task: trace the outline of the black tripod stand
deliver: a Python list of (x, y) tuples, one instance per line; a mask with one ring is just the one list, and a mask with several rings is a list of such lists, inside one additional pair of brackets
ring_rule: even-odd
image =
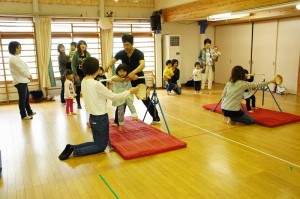
[[(262, 90), (262, 107), (264, 104), (264, 100), (265, 92), (267, 89), (270, 93), (277, 106), (281, 113), (282, 111), (277, 101), (274, 96), (272, 91), (271, 90), (267, 84), (265, 87), (263, 87), (257, 88), (253, 94), (254, 96), (255, 94), (258, 90)], [(265, 78), (264, 77), (263, 82), (265, 82)]]
[(156, 112), (156, 105), (158, 104), (162, 115), (164, 120), (164, 122), (168, 131), (168, 134), (170, 134), (170, 131), (164, 115), (163, 111), (158, 98), (156, 91), (156, 85), (157, 84), (153, 83), (153, 91), (152, 95), (150, 99), (150, 102), (148, 105), (147, 109), (144, 116), (143, 120), (144, 122), (147, 113), (150, 107), (150, 103), (152, 103), (153, 103), (154, 110), (154, 114), (153, 117), (156, 118), (156, 114), (159, 114), (157, 113)]

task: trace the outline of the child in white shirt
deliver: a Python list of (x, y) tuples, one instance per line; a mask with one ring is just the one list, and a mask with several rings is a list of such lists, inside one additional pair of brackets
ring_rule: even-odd
[(77, 114), (73, 112), (73, 100), (76, 95), (75, 91), (74, 90), (74, 86), (73, 82), (74, 76), (73, 72), (70, 70), (66, 70), (65, 73), (65, 79), (66, 79), (64, 83), (64, 97), (66, 101), (66, 113), (68, 116), (75, 115)]
[(192, 73), (192, 77), (191, 75), (190, 79), (193, 79), (194, 83), (195, 93), (199, 93), (201, 89), (201, 85), (202, 73), (201, 75), (202, 69), (200, 68), (200, 64), (199, 62), (195, 62), (194, 67), (195, 67)]

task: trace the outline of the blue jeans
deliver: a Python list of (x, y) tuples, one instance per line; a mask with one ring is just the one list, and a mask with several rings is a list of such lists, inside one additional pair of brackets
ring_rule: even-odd
[(18, 91), (19, 101), (19, 107), (21, 118), (23, 118), (27, 116), (28, 115), (32, 115), (32, 110), (29, 103), (29, 92), (27, 83), (20, 83), (15, 85)]
[(176, 94), (180, 95), (181, 94), (181, 90), (178, 85), (174, 83), (174, 85), (173, 89)]
[(82, 156), (102, 152), (106, 149), (109, 139), (109, 123), (108, 114), (100, 115), (96, 116), (91, 114), (89, 120), (91, 127), (94, 141), (92, 142), (88, 142), (77, 145), (71, 145), (74, 149), (73, 155), (76, 156)]

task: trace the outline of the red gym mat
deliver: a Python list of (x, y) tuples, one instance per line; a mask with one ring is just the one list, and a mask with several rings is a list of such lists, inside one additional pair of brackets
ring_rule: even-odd
[[(155, 154), (173, 150), (183, 148), (187, 146), (187, 143), (184, 142), (169, 134), (155, 128), (147, 124), (140, 120), (136, 121), (132, 121), (130, 116), (125, 118), (124, 132), (119, 132), (118, 127), (114, 127), (110, 124), (110, 140), (113, 146), (120, 155), (125, 159), (131, 159)], [(113, 123), (113, 120), (110, 120), (111, 124)]]
[[(275, 127), (295, 122), (300, 121), (300, 116), (288, 113), (270, 110), (262, 108), (257, 108), (253, 113), (247, 112), (247, 114), (251, 115), (254, 119), (256, 123), (264, 126), (271, 127)], [(216, 104), (217, 103), (213, 104), (209, 104), (203, 105), (203, 109), (204, 108), (208, 110), (212, 110), (215, 108)], [(221, 114), (222, 113), (221, 108), (221, 103), (220, 103), (215, 111), (216, 112)], [(246, 106), (247, 105), (243, 104), (244, 110), (246, 110)]]

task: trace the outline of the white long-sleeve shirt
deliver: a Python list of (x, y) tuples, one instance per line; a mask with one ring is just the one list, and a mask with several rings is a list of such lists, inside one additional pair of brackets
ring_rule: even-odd
[(121, 93), (117, 94), (106, 88), (102, 83), (91, 78), (87, 78), (85, 77), (82, 81), (81, 83), (83, 100), (84, 100), (87, 112), (93, 115), (102, 115), (107, 113), (107, 104), (106, 99), (109, 99), (113, 101), (115, 100), (119, 100), (123, 98), (125, 98), (130, 95), (130, 91), (127, 90)]
[(67, 78), (64, 84), (64, 98), (67, 99), (73, 99), (76, 95), (74, 89), (74, 85), (72, 81), (68, 79)]
[(243, 97), (244, 92), (246, 89), (257, 88), (268, 85), (268, 82), (256, 83), (249, 82), (240, 80), (239, 80), (234, 83), (230, 82), (227, 83), (223, 91), (222, 96), (222, 103), (221, 108), (228, 111), (239, 111), (241, 106), (241, 104)]
[(15, 85), (21, 83), (29, 83), (30, 81), (31, 73), (29, 72), (27, 64), (17, 55), (11, 55), (9, 58), (9, 65), (11, 73), (13, 80), (13, 84)]

